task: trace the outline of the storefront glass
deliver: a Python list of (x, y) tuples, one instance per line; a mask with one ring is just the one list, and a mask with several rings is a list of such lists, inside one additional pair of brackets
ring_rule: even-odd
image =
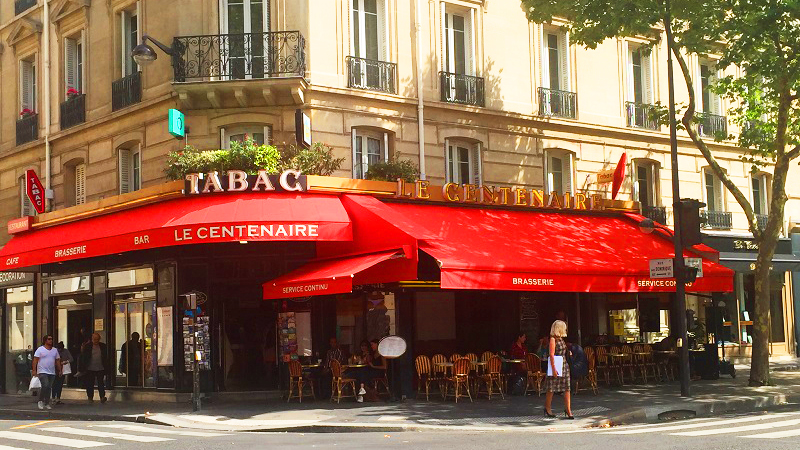
[[(92, 297), (87, 294), (78, 294), (65, 298), (57, 297), (53, 299), (56, 306), (56, 321), (55, 326), (56, 334), (55, 338), (56, 342), (63, 342), (73, 358), (73, 368), (76, 368), (82, 346), (90, 340), (92, 327)], [(67, 386), (76, 387), (78, 383), (76, 376), (71, 376), (66, 379)]]
[(6, 303), (4, 315), (6, 319), (5, 327), (6, 331), (5, 341), (7, 345), (5, 375), (7, 393), (21, 393), (26, 392), (30, 381), (33, 355), (35, 342), (34, 329), (33, 286), (24, 286), (6, 289)]
[(113, 329), (116, 368), (115, 385), (133, 387), (156, 387), (157, 373), (157, 313), (155, 297), (155, 291), (147, 290), (137, 292), (114, 294)]

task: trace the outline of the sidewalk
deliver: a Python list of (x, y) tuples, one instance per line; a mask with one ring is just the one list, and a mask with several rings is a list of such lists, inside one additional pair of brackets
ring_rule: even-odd
[[(793, 365), (785, 363), (773, 375), (775, 386), (747, 388), (748, 367), (737, 366), (737, 379), (725, 376), (713, 381), (696, 381), (692, 383), (693, 399), (679, 398), (678, 382), (656, 385), (629, 385), (615, 389), (601, 388), (598, 396), (585, 391), (573, 397), (573, 412), (577, 419), (573, 421), (544, 419), (542, 412), (544, 396), (510, 397), (488, 401), (484, 397), (473, 402), (444, 402), (439, 399), (356, 404), (350, 400), (339, 405), (325, 401), (314, 401), (301, 404), (280, 401), (221, 403), (205, 405), (200, 413), (192, 413), (189, 404), (100, 402), (73, 401), (57, 406), (51, 411), (39, 411), (32, 396), (0, 395), (0, 416), (90, 420), (120, 420), (223, 431), (290, 431), (299, 432), (437, 430), (504, 431), (529, 431), (559, 430), (616, 424), (657, 421), (662, 413), (672, 418), (716, 415), (728, 412), (754, 411), (788, 403), (800, 403), (800, 372), (796, 360)], [(557, 396), (553, 408), (555, 413), (562, 409), (562, 399)]]

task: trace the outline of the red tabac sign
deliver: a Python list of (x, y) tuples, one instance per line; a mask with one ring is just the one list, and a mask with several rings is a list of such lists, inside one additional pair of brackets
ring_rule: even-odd
[(623, 153), (620, 159), (614, 172), (613, 178), (612, 189), (612, 199), (615, 199), (619, 191), (625, 176), (625, 170), (627, 158), (627, 154)]
[(34, 170), (30, 169), (26, 171), (25, 179), (26, 181), (26, 189), (27, 195), (35, 209), (40, 214), (45, 213), (45, 194), (43, 186), (39, 178)]

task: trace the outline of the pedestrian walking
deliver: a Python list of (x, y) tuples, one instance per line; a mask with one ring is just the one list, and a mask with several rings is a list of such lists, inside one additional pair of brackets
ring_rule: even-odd
[[(546, 392), (546, 398), (544, 412), (547, 417), (557, 417), (552, 413), (551, 406), (554, 393), (563, 393), (565, 404), (565, 417), (568, 419), (574, 419), (571, 410), (570, 383), (570, 370), (567, 362), (568, 350), (564, 339), (567, 335), (567, 326), (565, 322), (561, 320), (556, 320), (551, 327), (549, 344), (548, 375), (545, 382)], [(558, 358), (558, 364), (555, 362)]]
[(107, 348), (106, 344), (102, 343), (99, 333), (93, 333), (91, 337), (91, 341), (83, 345), (79, 359), (79, 371), (82, 375), (86, 388), (87, 397), (89, 401), (94, 401), (94, 388), (96, 383), (101, 403), (105, 403), (107, 399), (105, 395), (105, 375), (108, 368), (109, 368)]
[(70, 351), (66, 349), (62, 340), (54, 347), (58, 350), (61, 362), (61, 374), (56, 377), (52, 391), (52, 398), (55, 402), (55, 404), (62, 404), (61, 399), (62, 390), (67, 376), (72, 373), (73, 358)]
[(53, 347), (53, 335), (45, 335), (43, 339), (43, 345), (36, 350), (34, 354), (32, 366), (32, 374), (40, 379), (41, 387), (38, 398), (38, 409), (51, 409), (50, 402), (52, 388), (56, 376), (61, 375), (61, 362), (58, 350)]

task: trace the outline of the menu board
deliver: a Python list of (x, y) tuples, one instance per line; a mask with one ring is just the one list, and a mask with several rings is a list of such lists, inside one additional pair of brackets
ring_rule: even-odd
[[(200, 370), (211, 370), (211, 350), (209, 316), (199, 316), (197, 319), (197, 351), (201, 356), (199, 363)], [(185, 371), (193, 371), (194, 343), (194, 337), (192, 331), (192, 317), (183, 317), (183, 340)]]

